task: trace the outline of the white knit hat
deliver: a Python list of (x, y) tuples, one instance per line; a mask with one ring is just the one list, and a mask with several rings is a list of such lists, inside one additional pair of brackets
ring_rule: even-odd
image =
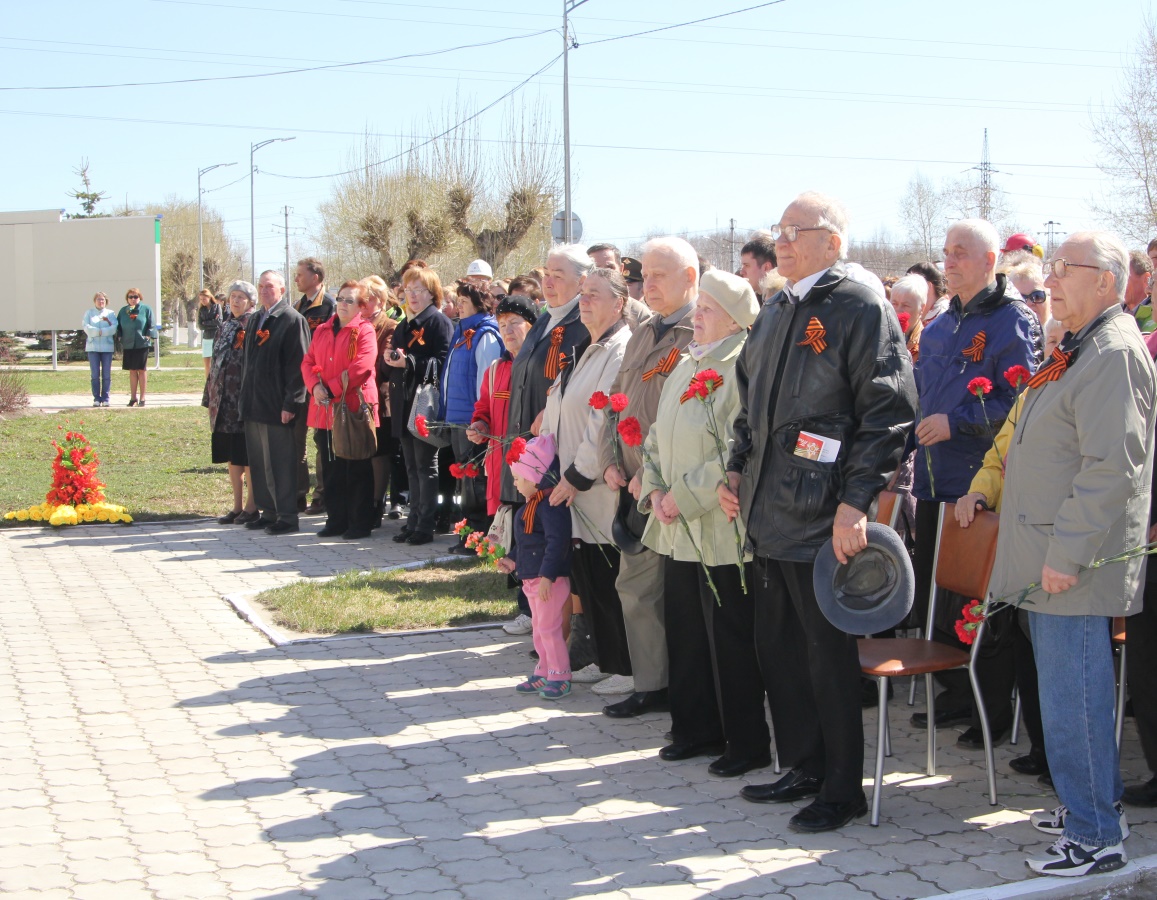
[(699, 290), (715, 299), (728, 315), (743, 328), (749, 328), (754, 322), (759, 310), (759, 304), (749, 282), (745, 279), (714, 267), (701, 275)]

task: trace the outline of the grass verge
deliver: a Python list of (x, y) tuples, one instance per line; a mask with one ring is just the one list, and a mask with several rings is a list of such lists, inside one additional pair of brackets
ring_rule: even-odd
[[(0, 423), (0, 512), (23, 508), (43, 501), (52, 481), (51, 464), (56, 454), (50, 443), (62, 433), (59, 428), (81, 430), (92, 444), (101, 462), (97, 476), (105, 483), (108, 501), (125, 506), (136, 521), (223, 514), (233, 505), (226, 466), (210, 464), (210, 436), (207, 411), (199, 407), (147, 408), (142, 410), (108, 409), (69, 415), (28, 415)], [(4, 527), (28, 527), (29, 523), (3, 522)]]
[(255, 600), (271, 612), (274, 623), (286, 629), (315, 634), (358, 633), (452, 627), (511, 619), (517, 614), (517, 607), (504, 575), (469, 560), (460, 562), (434, 563), (418, 568), (364, 573), (354, 571), (343, 573), (328, 582), (303, 581), (263, 592)]
[[(48, 370), (18, 370), (24, 380), (29, 394), (41, 395), (79, 394), (90, 395), (91, 385), (88, 367), (86, 363), (81, 365), (73, 364), (55, 372)], [(205, 381), (203, 368), (148, 370), (147, 392), (170, 393), (202, 393)], [(115, 405), (123, 405), (127, 400), (129, 389), (128, 373), (119, 368), (119, 363), (114, 361), (110, 390), (111, 402)]]

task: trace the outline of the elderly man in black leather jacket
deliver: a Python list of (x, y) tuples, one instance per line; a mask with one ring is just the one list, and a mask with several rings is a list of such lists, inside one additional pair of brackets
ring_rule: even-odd
[(916, 396), (911, 366), (897, 318), (885, 299), (867, 285), (850, 279), (843, 264), (848, 219), (840, 203), (821, 194), (805, 193), (789, 204), (774, 232), (780, 272), (789, 283), (761, 310), (738, 362), (736, 374), (741, 400), (726, 484), (719, 486), (720, 505), (731, 516), (742, 514), (754, 560), (755, 640), (765, 680), (775, 686), (769, 698), (779, 757), (790, 770), (778, 783), (744, 787), (742, 795), (753, 802), (786, 802), (810, 796), (817, 799), (789, 820), (795, 831), (818, 832), (839, 828), (867, 811), (862, 782), (864, 746), (856, 637), (836, 630), (819, 611), (812, 585), (813, 560), (829, 537), (841, 564), (866, 546), (867, 512), (898, 466), (915, 416)]

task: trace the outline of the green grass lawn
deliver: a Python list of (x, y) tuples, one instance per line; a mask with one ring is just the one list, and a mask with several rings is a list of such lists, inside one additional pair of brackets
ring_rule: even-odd
[[(91, 387), (90, 376), (87, 363), (63, 365), (55, 372), (47, 370), (33, 370), (21, 372), (29, 394), (36, 395), (82, 394), (90, 395)], [(147, 391), (161, 393), (201, 393), (204, 386), (204, 372), (197, 357), (198, 368), (190, 367), (173, 370), (148, 371)], [(127, 401), (129, 386), (128, 373), (119, 369), (119, 362), (114, 360), (110, 395), (113, 406), (123, 406)], [(124, 401), (118, 401), (118, 397), (124, 397)]]
[(303, 581), (263, 592), (256, 599), (261, 605), (270, 610), (277, 625), (291, 630), (315, 634), (404, 630), (459, 626), (511, 619), (518, 613), (506, 576), (469, 560), (459, 562), (431, 564), (420, 568), (367, 573), (346, 572), (326, 582)]
[[(51, 484), (51, 464), (56, 454), (50, 443), (64, 430), (81, 430), (90, 441), (100, 460), (98, 476), (105, 484), (108, 501), (125, 506), (136, 520), (152, 520), (222, 514), (233, 506), (226, 466), (210, 464), (210, 436), (207, 411), (199, 407), (127, 409), (114, 407), (107, 410), (89, 410), (76, 414), (28, 415), (0, 423), (0, 512), (19, 509), (42, 502)], [(29, 523), (3, 522), (7, 527), (29, 527)]]

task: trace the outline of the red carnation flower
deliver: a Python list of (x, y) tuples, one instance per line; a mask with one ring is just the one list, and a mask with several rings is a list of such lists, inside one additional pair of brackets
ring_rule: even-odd
[(1021, 365), (1015, 365), (1004, 371), (1004, 377), (1015, 390), (1019, 390), (1021, 386), (1027, 383), (1031, 376), (1031, 374), (1027, 368)]
[(981, 397), (991, 392), (993, 385), (989, 379), (983, 376), (974, 378), (968, 383), (967, 388), (969, 392)]
[(426, 417), (418, 414), (415, 418), (415, 427), (420, 437), (425, 438), (429, 437), (430, 432), (427, 423)]
[(898, 313), (898, 318), (901, 329), (904, 334), (907, 334), (911, 318), (910, 314), (906, 312)]
[(459, 479), (463, 478), (463, 467), (456, 463), (452, 463), (449, 467), (450, 473), (455, 479)]
[(461, 467), (462, 477), (471, 478), (478, 476), (480, 471), (477, 465), (473, 463), (468, 463)]
[(637, 447), (642, 444), (643, 438), (641, 427), (636, 417), (628, 417), (619, 423), (617, 430), (624, 444), (630, 447)]
[(597, 391), (592, 394), (588, 402), (591, 407), (597, 410), (601, 410), (605, 408), (610, 401), (606, 394), (601, 391)]
[(620, 413), (626, 409), (629, 403), (629, 398), (623, 393), (612, 394), (609, 401), (612, 409), (615, 413)]
[(963, 643), (970, 646), (974, 640), (974, 636), (973, 632), (966, 628), (965, 620), (957, 620), (955, 624), (955, 629), (958, 639)]
[(512, 442), (506, 456), (506, 461), (508, 465), (512, 465), (519, 460), (525, 450), (527, 443), (526, 439), (521, 437), (515, 437)]

